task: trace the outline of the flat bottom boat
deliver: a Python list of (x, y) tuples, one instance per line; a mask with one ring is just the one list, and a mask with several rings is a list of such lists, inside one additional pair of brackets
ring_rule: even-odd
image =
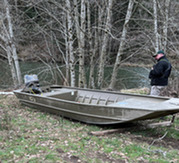
[(39, 109), (43, 111), (54, 113), (72, 119), (91, 124), (97, 124), (102, 125), (124, 123), (142, 120), (152, 119), (165, 116), (167, 115), (174, 114), (179, 112), (179, 98), (173, 98), (152, 96), (146, 95), (128, 94), (110, 91), (106, 91), (89, 89), (85, 89), (73, 87), (69, 87), (54, 85), (47, 88), (39, 94), (35, 94), (34, 92), (24, 92), (22, 89), (13, 91), (22, 104), (26, 105), (33, 108)]

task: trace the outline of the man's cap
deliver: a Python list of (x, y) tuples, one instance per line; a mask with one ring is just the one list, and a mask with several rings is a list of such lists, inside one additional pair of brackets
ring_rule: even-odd
[(163, 50), (159, 50), (156, 55), (155, 53), (153, 56), (154, 57), (155, 57), (159, 54), (164, 54), (164, 51)]

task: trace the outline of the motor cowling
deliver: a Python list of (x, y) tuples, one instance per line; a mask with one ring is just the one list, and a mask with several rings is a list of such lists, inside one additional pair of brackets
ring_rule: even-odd
[(24, 87), (23, 92), (31, 93), (36, 94), (41, 94), (42, 90), (41, 92), (39, 81), (37, 75), (33, 74), (34, 75), (26, 75), (24, 76), (25, 88)]

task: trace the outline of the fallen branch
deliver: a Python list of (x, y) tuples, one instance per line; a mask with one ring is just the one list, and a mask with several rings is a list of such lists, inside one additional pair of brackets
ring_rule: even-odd
[(173, 123), (170, 121), (164, 121), (166, 122), (162, 122), (149, 124), (148, 123), (147, 127), (151, 128), (160, 127), (158, 126), (163, 127), (170, 127)]
[(160, 150), (161, 149), (156, 150), (152, 150), (150, 149), (153, 144), (157, 141), (162, 141), (160, 140), (165, 139), (163, 138), (167, 135), (168, 131), (163, 135), (163, 136), (157, 139), (153, 140), (153, 141), (149, 147), (148, 146), (148, 151), (156, 153), (162, 153), (165, 158), (166, 154), (166, 151)]
[(13, 92), (0, 92), (0, 95), (4, 95), (15, 94)]
[(116, 133), (124, 130), (125, 129), (112, 129), (108, 130), (98, 131), (93, 131), (90, 133), (91, 135), (100, 136), (108, 134)]

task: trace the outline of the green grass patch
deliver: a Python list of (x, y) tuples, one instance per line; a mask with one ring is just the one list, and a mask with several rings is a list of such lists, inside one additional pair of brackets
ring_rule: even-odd
[[(125, 161), (133, 163), (134, 162), (158, 162), (162, 163), (169, 162), (179, 162), (179, 149), (176, 144), (178, 143), (179, 138), (179, 134), (178, 130), (179, 126), (179, 117), (177, 117), (173, 126), (169, 127), (161, 127), (153, 129), (145, 128), (141, 128), (139, 124), (133, 127), (125, 128), (122, 132), (103, 136), (98, 136), (90, 135), (91, 131), (99, 131), (111, 128), (85, 124), (76, 122), (54, 115), (42, 112), (20, 105), (17, 99), (12, 95), (5, 98), (1, 96), (0, 101), (1, 104), (0, 109), (1, 114), (0, 125), (0, 159), (2, 163), (11, 162), (16, 162), (20, 163), (27, 162), (31, 163), (40, 162), (87, 162), (91, 163), (114, 162), (120, 162)], [(159, 139), (167, 132), (166, 136), (161, 141)], [(155, 139), (156, 141), (152, 144)]]

